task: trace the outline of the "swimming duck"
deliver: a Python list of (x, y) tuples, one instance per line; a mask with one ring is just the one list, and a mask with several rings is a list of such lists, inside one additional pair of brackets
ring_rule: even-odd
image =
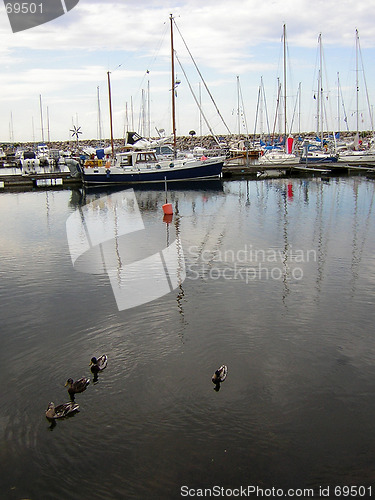
[(85, 391), (90, 382), (89, 378), (83, 377), (74, 382), (73, 379), (70, 378), (66, 381), (65, 386), (66, 388), (68, 385), (68, 391), (71, 396), (74, 396), (74, 394), (79, 393)]
[(59, 405), (55, 407), (54, 403), (50, 402), (47, 409), (45, 414), (47, 419), (56, 419), (65, 417), (79, 410), (79, 406), (77, 403), (71, 402), (64, 403)]
[(107, 355), (104, 354), (99, 357), (100, 358), (92, 357), (90, 363), (91, 368), (91, 372), (95, 374), (105, 369), (107, 365)]
[(221, 365), (220, 368), (215, 371), (212, 377), (212, 382), (215, 384), (219, 384), (225, 380), (227, 376), (228, 370), (228, 369), (226, 365)]

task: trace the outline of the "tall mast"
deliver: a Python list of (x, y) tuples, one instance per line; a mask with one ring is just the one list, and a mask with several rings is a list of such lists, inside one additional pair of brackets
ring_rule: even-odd
[(171, 43), (171, 75), (172, 85), (171, 89), (172, 93), (172, 128), (173, 140), (174, 154), (176, 154), (176, 147), (177, 143), (176, 132), (176, 127), (175, 104), (175, 77), (174, 58), (174, 54), (173, 31), (173, 16), (174, 15), (170, 14), (170, 21)]
[(147, 136), (150, 140), (151, 136), (151, 119), (150, 100), (150, 81), (148, 78), (147, 93), (147, 120), (148, 124), (147, 129)]
[(238, 130), (238, 134), (240, 140), (241, 131), (240, 116), (240, 91), (239, 76), (237, 76), (237, 112)]
[(133, 98), (131, 95), (131, 123), (132, 131), (134, 131), (134, 109), (133, 102)]
[[(318, 131), (319, 129), (319, 125), (320, 125), (321, 143), (322, 147), (323, 145), (323, 121), (324, 117), (323, 116), (324, 112), (323, 93), (323, 81), (322, 74), (323, 60), (322, 47), (321, 32), (318, 39), (319, 41), (319, 59), (320, 63), (319, 78), (319, 88), (318, 95), (319, 93), (318, 110), (319, 110), (318, 117)], [(319, 118), (320, 120), (320, 124), (319, 123)]]
[(337, 130), (340, 134), (341, 126), (341, 122), (340, 103), (340, 81), (339, 72), (337, 72), (337, 107), (338, 117), (337, 115), (338, 123), (338, 130)]
[(199, 86), (199, 107), (200, 111), (199, 118), (199, 134), (201, 138), (202, 136), (202, 111), (201, 113), (202, 105), (202, 100), (201, 87), (201, 83), (200, 81), (198, 82)]
[(358, 52), (359, 38), (358, 31), (356, 28), (356, 133), (358, 137), (359, 131), (359, 86), (358, 67)]
[(101, 148), (102, 142), (102, 137), (101, 118), (100, 97), (100, 90), (98, 85), (97, 90), (97, 95), (98, 113), (98, 133), (99, 145)]
[(141, 128), (142, 132), (141, 132), (144, 137), (147, 137), (146, 122), (146, 102), (145, 91), (146, 90), (142, 89), (141, 109)]
[(108, 80), (108, 85), (109, 103), (110, 123), (111, 144), (112, 156), (114, 159), (114, 151), (113, 132), (113, 128), (112, 111), (111, 92), (110, 77), (110, 73), (108, 70), (107, 74)]
[(42, 102), (42, 97), (40, 93), (39, 97), (40, 103), (40, 111), (41, 127), (42, 141), (44, 144), (44, 130), (43, 119)]
[(264, 139), (264, 116), (265, 100), (264, 89), (263, 78), (261, 75), (261, 79), (259, 91), (260, 103), (259, 101), (260, 107), (260, 138)]
[(299, 116), (298, 123), (298, 133), (300, 136), (301, 132), (301, 81), (299, 84), (299, 111), (298, 118)]
[(284, 58), (283, 56), (284, 62), (284, 126), (285, 144), (286, 146), (287, 132), (287, 90), (286, 84), (287, 86), (286, 65), (286, 26), (284, 23), (283, 28), (283, 50)]
[(47, 105), (47, 139), (49, 143), (50, 141), (50, 127), (49, 112), (49, 108)]

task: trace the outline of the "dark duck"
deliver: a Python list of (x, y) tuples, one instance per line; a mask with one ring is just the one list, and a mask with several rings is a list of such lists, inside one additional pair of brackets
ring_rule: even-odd
[(212, 381), (215, 385), (215, 390), (218, 391), (220, 390), (220, 384), (226, 379), (228, 371), (228, 369), (226, 365), (221, 365), (214, 373), (212, 377)]
[(70, 377), (66, 382), (64, 387), (68, 387), (68, 392), (72, 400), (74, 400), (74, 396), (76, 393), (80, 393), (86, 390), (90, 382), (89, 378), (83, 377), (79, 379), (75, 381), (74, 381)]

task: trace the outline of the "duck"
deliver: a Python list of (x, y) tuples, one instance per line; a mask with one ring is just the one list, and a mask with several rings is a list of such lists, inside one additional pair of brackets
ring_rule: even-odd
[(74, 382), (72, 378), (68, 379), (65, 384), (65, 387), (68, 387), (68, 393), (72, 396), (77, 393), (80, 393), (86, 390), (90, 382), (89, 378), (83, 377)]
[(97, 358), (96, 357), (92, 357), (90, 363), (91, 368), (91, 372), (95, 374), (105, 369), (107, 365), (107, 355), (104, 354)]
[(226, 379), (228, 371), (228, 367), (225, 365), (221, 365), (214, 373), (212, 377), (212, 382), (217, 385), (224, 381)]
[(52, 402), (50, 402), (47, 409), (45, 414), (47, 419), (52, 420), (65, 417), (78, 411), (79, 411), (79, 405), (74, 402), (69, 402), (61, 404), (57, 406)]

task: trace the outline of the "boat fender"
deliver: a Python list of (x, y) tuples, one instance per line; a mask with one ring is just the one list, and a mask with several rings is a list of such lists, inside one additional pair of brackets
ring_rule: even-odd
[(110, 173), (110, 169), (106, 169), (107, 178), (108, 176), (109, 178)]

